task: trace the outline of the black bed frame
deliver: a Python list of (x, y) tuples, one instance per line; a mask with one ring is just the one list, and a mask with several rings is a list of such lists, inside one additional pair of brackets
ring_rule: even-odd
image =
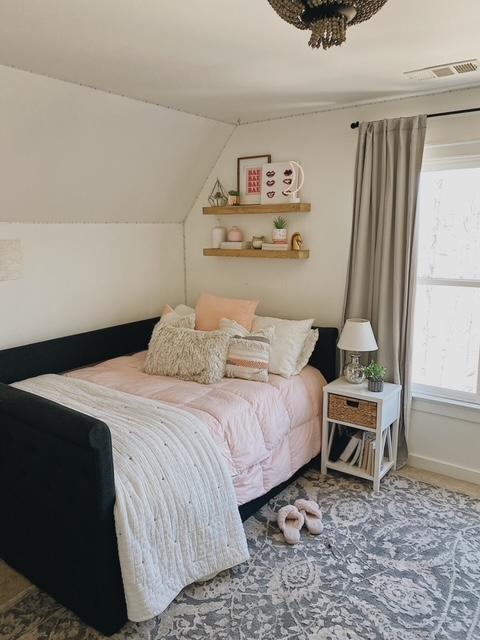
[[(119, 562), (113, 514), (115, 498), (113, 461), (110, 430), (103, 422), (42, 398), (8, 386), (12, 382), (47, 373), (59, 373), (146, 349), (151, 332), (158, 318), (145, 320), (0, 351), (0, 555), (7, 563), (80, 617), (83, 621), (107, 635), (117, 632), (128, 620)], [(336, 354), (337, 328), (319, 328), (320, 337), (310, 361), (330, 381), (336, 377)], [(289, 483), (291, 479), (267, 494), (240, 507), (241, 517), (245, 520)]]

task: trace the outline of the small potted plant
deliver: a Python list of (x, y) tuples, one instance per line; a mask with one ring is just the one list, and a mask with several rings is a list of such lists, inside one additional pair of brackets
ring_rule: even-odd
[(287, 220), (284, 216), (279, 216), (273, 220), (274, 227), (272, 236), (273, 244), (283, 244), (287, 243)]
[(239, 205), (240, 199), (240, 195), (238, 191), (236, 190), (230, 190), (228, 193), (228, 205), (232, 206), (233, 205)]
[(376, 362), (372, 362), (364, 368), (364, 374), (368, 381), (368, 390), (372, 392), (383, 392), (385, 373), (386, 375), (386, 368)]

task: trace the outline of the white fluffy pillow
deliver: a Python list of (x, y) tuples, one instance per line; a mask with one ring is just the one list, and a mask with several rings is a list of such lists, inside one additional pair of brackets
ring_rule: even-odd
[(168, 313), (163, 314), (158, 324), (162, 326), (162, 327), (166, 326), (181, 327), (185, 328), (194, 329), (195, 325), (195, 314), (185, 315), (181, 315), (175, 310)]
[(174, 311), (180, 316), (186, 316), (195, 315), (195, 308), (193, 308), (184, 304), (180, 304), (175, 307)]
[(311, 329), (308, 333), (298, 360), (297, 363), (295, 374), (299, 374), (302, 370), (308, 363), (313, 352), (319, 337), (319, 333), (318, 329)]
[(274, 326), (275, 332), (271, 348), (269, 371), (280, 375), (287, 378), (298, 373), (298, 363), (308, 335), (311, 329), (314, 319), (297, 321), (268, 317), (255, 316), (252, 328), (252, 332), (257, 332), (261, 331), (267, 327)]

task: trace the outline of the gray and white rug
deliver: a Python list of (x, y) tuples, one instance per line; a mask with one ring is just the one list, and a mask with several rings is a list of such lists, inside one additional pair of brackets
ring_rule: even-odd
[[(180, 595), (163, 616), (142, 624), (129, 623), (115, 638), (123, 640), (291, 640), (480, 640), (480, 502), (466, 496), (395, 476), (384, 479), (381, 493), (374, 494), (367, 483), (335, 476), (323, 480), (316, 471), (309, 471), (245, 524), (252, 558), (248, 563), (222, 574), (205, 584), (191, 586)], [(90, 640), (99, 636), (47, 596), (33, 588), (19, 600), (0, 613), (0, 637), (11, 640)], [(275, 511), (299, 497), (315, 498), (324, 510), (325, 532), (316, 538), (303, 532), (301, 544), (291, 547), (285, 544), (275, 524)]]

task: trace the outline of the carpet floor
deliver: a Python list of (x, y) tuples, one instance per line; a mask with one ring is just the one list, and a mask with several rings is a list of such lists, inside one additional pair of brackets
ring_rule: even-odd
[[(386, 477), (378, 494), (372, 492), (369, 484), (338, 476), (322, 477), (313, 469), (300, 478), (245, 523), (251, 555), (249, 562), (223, 573), (206, 583), (193, 585), (183, 591), (162, 616), (141, 624), (128, 623), (114, 638), (122, 640), (354, 640), (480, 640), (480, 501), (468, 496), (397, 476)], [(15, 601), (6, 604), (0, 612), (0, 638), (12, 640), (90, 640), (101, 637), (49, 597), (32, 587)], [(301, 544), (291, 547), (286, 545), (275, 524), (276, 510), (300, 497), (318, 500), (324, 514), (325, 531), (317, 538), (303, 531)]]

